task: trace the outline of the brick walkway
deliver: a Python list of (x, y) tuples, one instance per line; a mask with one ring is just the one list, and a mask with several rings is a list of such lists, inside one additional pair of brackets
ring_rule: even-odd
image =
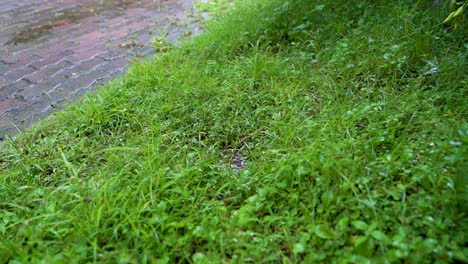
[(8, 134), (12, 135), (61, 108), (66, 103), (80, 97), (87, 91), (92, 91), (105, 82), (123, 73), (130, 59), (136, 56), (146, 56), (152, 53), (151, 39), (167, 31), (169, 40), (175, 40), (182, 34), (190, 30), (194, 33), (199, 30), (191, 16), (194, 12), (191, 0), (1, 0), (0, 5), (0, 141)]

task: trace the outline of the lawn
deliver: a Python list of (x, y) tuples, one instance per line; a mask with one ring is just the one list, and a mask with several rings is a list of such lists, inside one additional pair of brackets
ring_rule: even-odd
[(421, 0), (351, 0), (347, 1), (301, 0), (238, 0), (233, 8), (225, 0), (221, 13), (205, 24), (204, 33), (156, 55), (152, 61), (135, 63), (126, 74), (13, 139), (0, 146), (0, 262), (25, 263), (347, 263), (468, 263), (467, 232), (468, 193), (467, 42), (466, 10), (444, 24), (448, 15), (461, 6), (443, 1)]

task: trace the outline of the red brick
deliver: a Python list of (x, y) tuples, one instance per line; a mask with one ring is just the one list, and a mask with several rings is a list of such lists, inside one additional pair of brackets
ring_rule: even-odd
[(0, 114), (2, 114), (25, 103), (24, 101), (16, 99), (6, 99), (1, 101), (0, 102)]
[(19, 60), (20, 59), (15, 56), (8, 56), (3, 58), (2, 57), (1, 61), (7, 64), (13, 64), (19, 61)]
[(41, 70), (34, 73), (30, 75), (24, 77), (23, 79), (27, 80), (32, 83), (37, 83), (41, 81), (42, 80), (49, 78), (60, 71), (70, 67), (71, 63), (67, 61), (62, 61), (62, 62), (55, 64), (53, 64), (49, 65)]
[(44, 45), (37, 47), (29, 52), (31, 52), (35, 53), (34, 54), (43, 58), (49, 57), (50, 55), (55, 54), (62, 51), (69, 50), (73, 50), (74, 45), (75, 44), (69, 41), (62, 41), (56, 40), (58, 41), (44, 43)]
[(107, 38), (108, 36), (108, 32), (98, 31), (95, 31), (82, 35), (79, 37), (75, 39), (72, 40), (75, 41), (76, 41), (80, 43), (94, 42), (99, 39)]
[(45, 66), (56, 63), (59, 61), (64, 59), (73, 54), (74, 52), (70, 50), (65, 50), (60, 52), (49, 56), (45, 58), (34, 62), (30, 64), (30, 66), (35, 68), (40, 69), (44, 67)]
[[(16, 45), (3, 46), (5, 41), (0, 41), (0, 68), (0, 93), (1, 111), (8, 111), (0, 115), (0, 127), (7, 116), (13, 120), (11, 125), (22, 128), (56, 110), (51, 104), (60, 106), (89, 90), (95, 90), (101, 84), (123, 72), (133, 54), (127, 52), (137, 49), (119, 47), (119, 44), (129, 40), (134, 33), (137, 37), (137, 43), (148, 44), (137, 50), (146, 54), (152, 49), (149, 45), (152, 36), (144, 32), (150, 27), (165, 27), (168, 20), (163, 18), (175, 14), (183, 14), (180, 3), (191, 2), (190, 0), (166, 0), (159, 11), (154, 0), (119, 0), (128, 4), (128, 8), (118, 10), (109, 6), (94, 8), (98, 1), (94, 0), (0, 0), (0, 16), (7, 18), (0, 28), (0, 39), (8, 41), (14, 33), (29, 29), (43, 27), (47, 24), (54, 26), (47, 29), (47, 34), (27, 42)], [(59, 15), (72, 9), (84, 11), (94, 9), (93, 15), (71, 23), (72, 16), (61, 16)], [(17, 103), (12, 95), (19, 96), (25, 100), (24, 104)], [(178, 29), (172, 25), (167, 28), (171, 32)], [(103, 3), (115, 5), (116, 1), (106, 1)], [(112, 47), (106, 45), (112, 43)]]
[(18, 69), (23, 68), (27, 66), (32, 63), (41, 59), (42, 58), (33, 54), (22, 53), (22, 54), (15, 56), (16, 57), (15, 59), (11, 58), (5, 59), (9, 61), (7, 62), (13, 62), (11, 63), (7, 63), (8, 65), (8, 70), (11, 71)]
[(124, 56), (121, 56), (110, 62), (110, 66), (111, 64), (113, 68), (120, 68), (126, 66), (128, 63), (128, 58)]
[(24, 89), (31, 84), (28, 83), (28, 82), (21, 80), (20, 81), (7, 83), (6, 85), (1, 87), (0, 97), (0, 101), (1, 100), (5, 99), (15, 94), (18, 94), (18, 92)]
[(6, 79), (12, 81), (17, 81), (34, 72), (35, 70), (34, 68), (30, 67), (22, 67), (24, 68), (16, 69), (12, 70), (6, 73), (5, 76)]
[(80, 51), (80, 50), (75, 51), (75, 54), (67, 59), (69, 61), (72, 63), (77, 64), (82, 61), (91, 59), (95, 57), (106, 53), (106, 49), (103, 47), (94, 47), (96, 48), (92, 48), (85, 50)]
[(8, 65), (8, 64), (0, 62), (0, 76), (2, 76), (6, 74), (10, 69)]
[(79, 62), (77, 62), (76, 66), (71, 69), (71, 71), (79, 76), (79, 74), (89, 72), (93, 70), (97, 67), (99, 66), (107, 63), (105, 60), (99, 57), (94, 57), (94, 58), (87, 60)]

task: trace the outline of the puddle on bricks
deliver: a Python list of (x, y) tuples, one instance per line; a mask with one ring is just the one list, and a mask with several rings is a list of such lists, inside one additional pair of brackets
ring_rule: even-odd
[(30, 42), (47, 35), (53, 28), (66, 25), (77, 23), (81, 20), (90, 17), (99, 15), (104, 13), (109, 16), (105, 18), (108, 19), (122, 15), (127, 9), (135, 7), (152, 8), (160, 8), (161, 4), (167, 1), (163, 0), (87, 0), (76, 4), (74, 7), (62, 10), (48, 10), (44, 12), (50, 12), (49, 18), (41, 20), (35, 23), (31, 23), (21, 27), (13, 37), (13, 38), (6, 42), (5, 44), (9, 46), (22, 44)]

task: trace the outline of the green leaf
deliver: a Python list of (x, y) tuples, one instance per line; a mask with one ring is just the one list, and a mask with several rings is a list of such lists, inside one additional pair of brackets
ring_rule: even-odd
[(467, 3), (466, 1), (462, 6), (461, 6), (455, 11), (450, 13), (448, 17), (443, 21), (443, 23), (447, 23), (451, 21), (454, 18), (458, 16), (463, 12), (465, 7)]
[(357, 246), (361, 245), (362, 244), (367, 241), (367, 237), (365, 236), (361, 236), (359, 237), (354, 241), (354, 245)]
[(382, 232), (377, 230), (375, 230), (371, 232), (371, 236), (377, 240), (383, 242), (387, 243), (388, 241), (389, 243), (389, 240), (387, 236)]
[(367, 230), (368, 226), (365, 222), (357, 220), (356, 220), (352, 222), (352, 225), (358, 229), (361, 230)]
[(194, 254), (193, 253), (192, 259), (194, 262), (195, 263), (206, 263), (206, 256), (202, 253), (198, 252)]
[(344, 232), (348, 227), (349, 221), (349, 217), (346, 216), (342, 218), (337, 222), (337, 227), (339, 231)]
[(321, 238), (326, 239), (335, 239), (336, 236), (332, 229), (326, 225), (322, 224), (315, 226), (315, 234)]
[(293, 249), (293, 253), (296, 254), (302, 253), (306, 250), (305, 249), (304, 245), (300, 243), (296, 243), (295, 245), (294, 243)]

